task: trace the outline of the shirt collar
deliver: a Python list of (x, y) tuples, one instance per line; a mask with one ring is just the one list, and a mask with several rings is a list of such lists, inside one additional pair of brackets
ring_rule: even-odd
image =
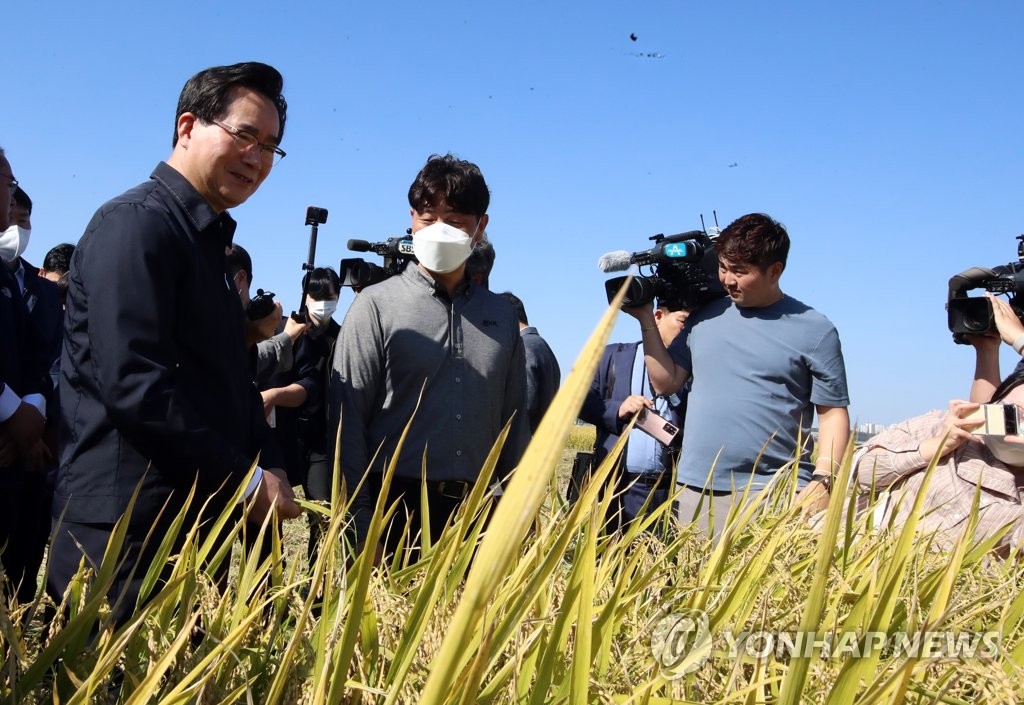
[[(446, 288), (435, 280), (426, 272), (414, 262), (410, 262), (403, 271), (403, 275), (411, 278), (412, 281), (417, 282), (428, 287), (434, 295), (442, 296), (445, 300), (449, 298)], [(456, 288), (454, 297), (464, 296), (468, 297), (471, 290), (472, 284), (468, 278), (464, 278)]]
[(225, 240), (225, 246), (231, 244), (236, 224), (232, 217), (226, 212), (217, 214), (206, 200), (182, 174), (165, 162), (160, 162), (149, 177), (159, 182), (168, 190), (198, 231), (203, 232), (214, 226), (212, 230)]

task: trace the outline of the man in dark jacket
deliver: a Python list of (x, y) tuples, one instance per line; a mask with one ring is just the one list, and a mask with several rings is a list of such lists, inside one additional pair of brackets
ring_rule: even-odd
[[(655, 395), (651, 388), (639, 342), (610, 344), (606, 347), (593, 382), (581, 410), (580, 419), (595, 425), (597, 432), (594, 456), (594, 468), (602, 462), (618, 440), (625, 427), (636, 414), (657, 413), (680, 431), (669, 444), (660, 442), (635, 425), (619, 461), (620, 476), (609, 518), (610, 529), (623, 526), (639, 516), (646, 501), (649, 510), (667, 501), (674, 487), (674, 468), (682, 438), (682, 428), (685, 415), (686, 389), (667, 397)], [(655, 320), (659, 335), (667, 346), (683, 329), (689, 312), (682, 310), (670, 311), (668, 307), (660, 306), (655, 311)], [(572, 479), (576, 487), (586, 479), (575, 475)], [(570, 499), (575, 499), (570, 486)]]
[[(56, 598), (62, 595), (76, 571), (84, 549), (87, 561), (99, 566), (115, 522), (121, 518), (136, 487), (140, 492), (129, 522), (121, 565), (109, 595), (126, 594), (114, 604), (114, 620), (121, 624), (135, 609), (144, 574), (171, 520), (186, 511), (186, 530), (198, 519), (221, 513), (241, 485), (251, 521), (260, 521), (271, 511), (286, 519), (300, 513), (284, 473), (252, 379), (244, 341), (244, 314), (228, 273), (224, 249), (231, 244), (236, 222), (225, 211), (248, 200), (284, 153), (278, 148), (287, 115), (280, 73), (265, 64), (245, 63), (203, 70), (187, 82), (179, 99), (171, 157), (157, 166), (149, 180), (102, 206), (89, 224), (72, 258), (67, 304), (66, 337), (61, 365), (61, 456), (53, 508), (57, 524), (51, 551), (49, 587)], [(198, 496), (187, 508), (184, 499), (194, 485)]]

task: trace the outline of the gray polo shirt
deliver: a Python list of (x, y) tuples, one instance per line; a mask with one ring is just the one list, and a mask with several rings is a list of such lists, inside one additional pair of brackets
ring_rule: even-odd
[(490, 291), (468, 283), (455, 292), (454, 300), (414, 263), (409, 265), (404, 272), (359, 292), (345, 317), (335, 351), (330, 389), (332, 421), (341, 418), (341, 464), (349, 488), (355, 487), (377, 452), (372, 468), (379, 473), (394, 455), (397, 441), (416, 411), (396, 467), (397, 476), (419, 478), (425, 452), (427, 479), (475, 481), (498, 434), (515, 413), (515, 421), (495, 472), (502, 477), (516, 465), (530, 437), (527, 422), (524, 350), (517, 322), (508, 302)]

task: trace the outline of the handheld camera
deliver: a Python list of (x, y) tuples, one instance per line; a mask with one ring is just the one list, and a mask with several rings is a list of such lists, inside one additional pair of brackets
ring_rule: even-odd
[[(605, 272), (622, 271), (635, 264), (649, 272), (645, 275), (634, 276), (622, 304), (625, 307), (642, 305), (657, 299), (671, 310), (692, 310), (711, 300), (724, 296), (725, 292), (718, 278), (718, 260), (712, 236), (701, 229), (667, 236), (658, 234), (648, 238), (656, 244), (649, 250), (631, 253), (620, 251), (608, 253), (600, 258), (599, 267)], [(616, 277), (604, 282), (608, 299), (612, 302), (627, 277)]]
[(959, 344), (968, 344), (967, 335), (995, 332), (996, 328), (991, 302), (985, 297), (969, 297), (966, 292), (975, 289), (983, 289), (990, 292), (1010, 295), (1009, 303), (1018, 317), (1024, 318), (1024, 242), (1024, 233), (1017, 236), (1018, 261), (990, 268), (972, 267), (950, 278), (948, 286), (948, 296), (946, 305), (949, 329), (953, 334), (954, 341)]
[(355, 252), (371, 252), (383, 258), (383, 266), (359, 258), (346, 258), (341, 260), (339, 266), (339, 274), (342, 286), (349, 286), (358, 291), (402, 272), (409, 263), (416, 261), (411, 234), (407, 232), (405, 237), (391, 237), (382, 242), (374, 243), (358, 239), (350, 239), (347, 244), (348, 249)]

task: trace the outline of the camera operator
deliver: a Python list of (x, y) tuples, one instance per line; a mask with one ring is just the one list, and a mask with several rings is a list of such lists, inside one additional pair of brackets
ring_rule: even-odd
[[(292, 367), (294, 359), (294, 344), (307, 328), (306, 324), (299, 323), (288, 317), (281, 332), (277, 332), (281, 326), (282, 316), (282, 307), (279, 301), (273, 301), (273, 305), (268, 313), (253, 321), (247, 314), (246, 325), (246, 347), (256, 346), (256, 358), (254, 379), (259, 387), (263, 388), (273, 375), (284, 373)], [(238, 292), (243, 307), (248, 313), (251, 305), (252, 260), (248, 252), (239, 244), (233, 243), (227, 252), (227, 258), (235, 288)]]
[(1020, 364), (1006, 379), (999, 383), (999, 349), (1001, 340), (1019, 352), (1024, 346), (1024, 326), (1007, 303), (989, 294), (998, 334), (967, 337), (976, 350), (976, 368), (969, 401), (951, 400), (946, 411), (933, 411), (895, 425), (865, 442), (866, 452), (855, 465), (855, 480), (866, 492), (858, 507), (862, 510), (869, 506), (869, 491), (889, 489), (882, 526), (905, 524), (923, 484), (926, 468), (935, 460), (936, 466), (927, 489), (920, 520), (923, 533), (936, 532), (937, 546), (948, 549), (955, 544), (972, 514), (975, 495), (980, 492), (976, 528), (972, 541), (979, 542), (994, 537), (1008, 527), (993, 548), (1000, 553), (1024, 546), (1024, 509), (1019, 488), (1024, 484), (1024, 438), (1020, 435), (981, 435), (979, 426), (985, 422), (966, 418), (983, 403), (1013, 404), (1024, 410), (1024, 368)]
[[(782, 293), (779, 283), (789, 251), (789, 236), (783, 226), (765, 214), (748, 214), (731, 223), (718, 237), (719, 278), (729, 297), (711, 301), (692, 314), (683, 333), (666, 349), (649, 306), (624, 309), (640, 321), (647, 367), (655, 393), (674, 394), (692, 377), (686, 419), (687, 434), (678, 469), (678, 481), (684, 486), (680, 496), (679, 519), (683, 524), (696, 520), (714, 539), (735, 499), (750, 482), (752, 493), (766, 484), (776, 472), (798, 459), (799, 499), (810, 512), (826, 506), (834, 470), (846, 449), (850, 433), (846, 376), (838, 333), (830, 321), (810, 307)], [(816, 410), (819, 417), (819, 452), (812, 466), (811, 423)]]
[[(683, 428), (687, 394), (685, 388), (667, 396), (654, 394), (649, 381), (640, 342), (609, 344), (605, 349), (590, 389), (584, 401), (580, 414), (582, 420), (594, 424), (597, 430), (593, 460), (594, 466), (599, 465), (618, 441), (622, 430), (635, 415), (646, 410), (653, 410), (678, 428)], [(634, 425), (620, 460), (622, 470), (609, 513), (609, 530), (624, 528), (640, 515), (646, 502), (649, 511), (667, 501), (675, 487), (674, 471), (682, 437), (678, 435), (669, 447), (664, 445)], [(662, 344), (668, 347), (684, 328), (689, 312), (685, 310), (671, 310), (662, 302), (658, 302), (653, 315)], [(567, 498), (573, 502), (585, 478), (574, 475)]]
[[(266, 414), (276, 409), (274, 433), (284, 452), (288, 476), (293, 485), (302, 485), (307, 500), (326, 501), (331, 500), (333, 480), (333, 459), (328, 456), (326, 398), (331, 362), (340, 327), (333, 317), (338, 302), (340, 287), (338, 274), (332, 269), (317, 267), (308, 275), (307, 312), (310, 324), (306, 334), (295, 343), (295, 364), (290, 370), (275, 377), (273, 387), (261, 392)], [(321, 515), (312, 512), (307, 515), (310, 523), (308, 554), (311, 564), (315, 561), (316, 551), (323, 529)]]
[(401, 273), (364, 289), (353, 302), (344, 321), (335, 351), (330, 393), (332, 423), (341, 418), (340, 456), (347, 488), (353, 492), (366, 475), (364, 487), (352, 498), (353, 528), (357, 545), (362, 545), (381, 486), (382, 471), (393, 458), (401, 434), (408, 427), (387, 502), (401, 501), (399, 509), (383, 540), (388, 553), (395, 551), (407, 514), (410, 542), (415, 545), (421, 526), (421, 475), (425, 469), (430, 535), (436, 538), (472, 488), (489, 452), (505, 425), (513, 421), (495, 470), (496, 478), (504, 478), (516, 466), (528, 440), (524, 349), (515, 315), (506, 300), (467, 279), (464, 265), (488, 224), (489, 191), (478, 166), (450, 155), (431, 155), (408, 191), (416, 265), (407, 265)]

